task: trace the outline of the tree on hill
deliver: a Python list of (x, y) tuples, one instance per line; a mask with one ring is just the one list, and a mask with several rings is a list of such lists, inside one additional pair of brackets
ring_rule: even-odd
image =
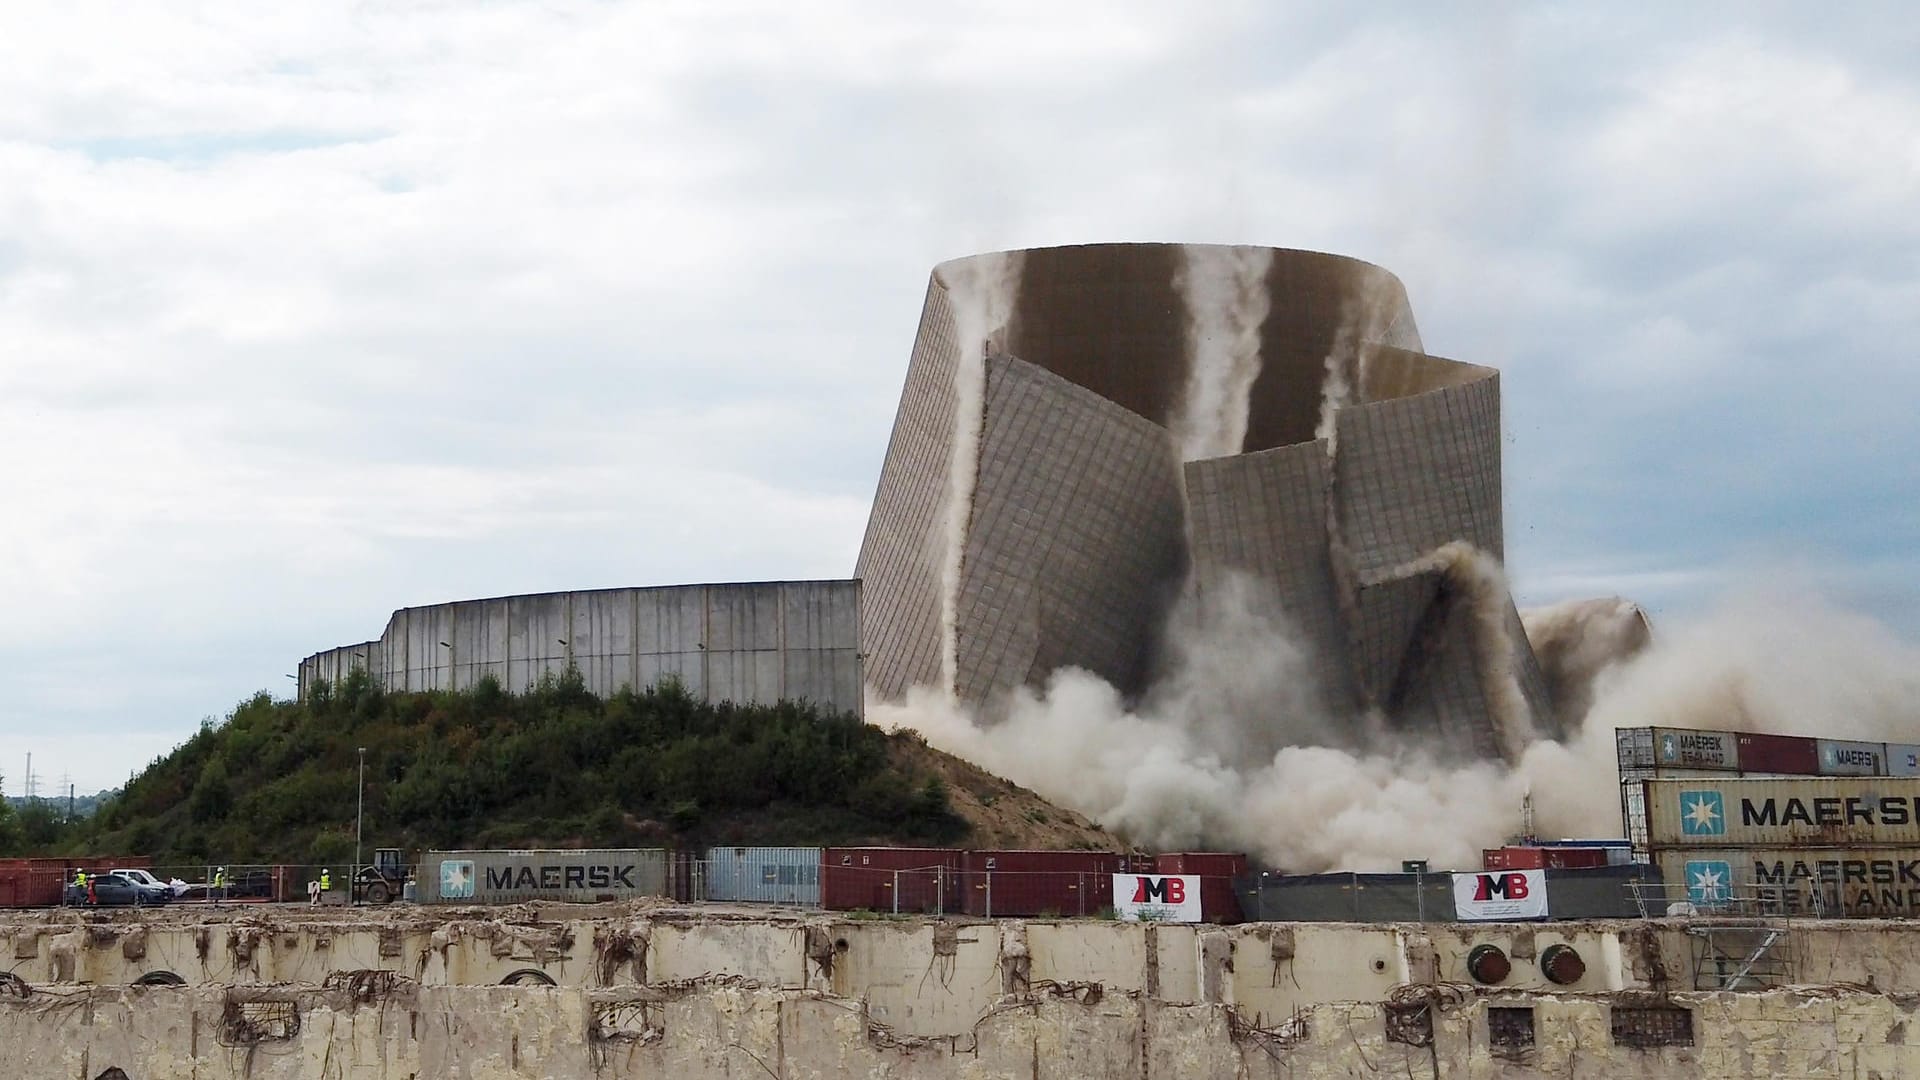
[(599, 699), (573, 670), (515, 696), (487, 677), (463, 691), (389, 694), (359, 671), (334, 686), (316, 684), (305, 702), (276, 701), (263, 692), (242, 703), (221, 723), (208, 722), (170, 754), (154, 762), (87, 821), (74, 823), (68, 847), (154, 856), (158, 861), (344, 863), (353, 853), (359, 747), (366, 747), (365, 845), (409, 848), (692, 845), (708, 843), (827, 844), (853, 842), (948, 843), (967, 832), (938, 781), (895, 763), (889, 736), (853, 717), (798, 703), (752, 706), (697, 701), (675, 682)]

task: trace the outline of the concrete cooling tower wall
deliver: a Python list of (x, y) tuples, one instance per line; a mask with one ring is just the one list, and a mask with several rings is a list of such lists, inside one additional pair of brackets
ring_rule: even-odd
[(544, 677), (577, 668), (588, 690), (605, 697), (625, 687), (641, 690), (671, 676), (698, 700), (755, 704), (802, 699), (838, 711), (864, 714), (860, 650), (860, 583), (855, 580), (711, 584), (530, 594), (402, 609), (394, 612), (379, 639), (315, 653), (299, 663), (299, 690), (303, 700), (320, 679), (335, 684), (359, 668), (392, 691), (465, 690), (490, 675), (508, 692), (523, 692)]
[(1180, 245), (1101, 245), (1008, 252), (957, 260), (935, 268), (856, 572), (864, 584), (868, 685), (891, 698), (918, 684), (946, 688), (962, 701), (983, 706), (1066, 665), (1088, 669), (1131, 696), (1145, 691), (1170, 605), (1185, 593), (1200, 604), (1232, 574), (1251, 574), (1270, 588), (1317, 657), (1332, 704), (1354, 712), (1376, 707), (1394, 721), (1486, 755), (1510, 755), (1534, 730), (1555, 728), (1546, 686), (1501, 577), (1500, 413), (1497, 372), (1425, 355), (1401, 283), (1382, 268), (1340, 256), (1266, 248)]

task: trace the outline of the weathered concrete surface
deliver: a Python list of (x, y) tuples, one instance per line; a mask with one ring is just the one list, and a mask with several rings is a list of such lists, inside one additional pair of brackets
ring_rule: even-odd
[[(1493, 925), (1254, 924), (1226, 927), (1063, 921), (856, 919), (820, 912), (635, 905), (474, 909), (178, 909), (154, 913), (13, 913), (1, 918), (0, 1076), (95, 1076), (115, 1064), (132, 1076), (906, 1076), (1521, 1076), (1920, 1075), (1904, 1041), (1920, 992), (1920, 922), (1783, 922), (1766, 992), (1696, 992), (1717, 969), (1698, 924), (1679, 921)], [(1620, 1015), (1674, 1022), (1676, 1007), (1692, 1022), (1692, 1046), (1642, 1048), (1617, 1044), (1611, 1023)], [(274, 1008), (249, 1001), (292, 1002), (299, 1030), (254, 1044), (236, 1036), (228, 1014)], [(1489, 1008), (1530, 1008), (1535, 1038), (1532, 1048), (1490, 1051)], [(1467, 952), (1488, 943), (1510, 956), (1513, 973), (1497, 987), (1474, 987), (1464, 972)], [(1578, 951), (1586, 971), (1566, 988), (1545, 980), (1538, 958), (1560, 942)], [(1390, 1041), (1387, 1031), (1430, 1016), (1432, 1040)], [(181, 979), (183, 988), (129, 986), (154, 975)], [(498, 984), (527, 978), (551, 980), (557, 987)]]
[[(1916, 1000), (1856, 992), (1687, 993), (1643, 1001), (1602, 996), (1481, 996), (1442, 989), (1431, 997), (1431, 1027), (1397, 1025), (1382, 1002), (1325, 1003), (1276, 1020), (1253, 1017), (1224, 1005), (1169, 1005), (1093, 987), (1052, 987), (999, 999), (965, 1031), (943, 1039), (905, 1039), (872, 1020), (857, 1001), (807, 991), (763, 989), (728, 980), (654, 988), (423, 987), (402, 979), (390, 985), (279, 985), (245, 988), (88, 988), (0, 997), (0, 1066), (10, 1076), (94, 1078), (117, 1066), (129, 1077), (337, 1078), (342, 1077), (554, 1078), (593, 1077), (966, 1078), (1294, 1078), (1372, 1076), (1612, 1078), (1892, 1077), (1920, 1075), (1920, 1046), (1905, 1042)], [(1647, 1002), (1691, 1014), (1692, 1046), (1620, 1045), (1611, 1032), (1613, 1010)], [(1531, 1008), (1536, 1038), (1532, 1047), (1489, 1050), (1489, 1007)]]

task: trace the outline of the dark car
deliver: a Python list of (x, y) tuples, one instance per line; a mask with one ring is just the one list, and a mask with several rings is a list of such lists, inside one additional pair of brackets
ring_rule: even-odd
[(71, 884), (67, 886), (67, 903), (73, 906), (96, 904), (100, 906), (141, 906), (162, 905), (171, 901), (174, 895), (167, 886), (142, 883), (119, 871), (90, 876), (88, 885), (84, 887)]

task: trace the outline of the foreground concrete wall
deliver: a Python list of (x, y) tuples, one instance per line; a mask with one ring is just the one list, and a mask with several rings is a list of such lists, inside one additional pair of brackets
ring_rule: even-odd
[[(514, 987), (425, 987), (408, 980), (353, 975), (326, 984), (225, 988), (93, 988), (65, 994), (0, 995), (0, 1069), (14, 1076), (94, 1078), (118, 1069), (128, 1077), (242, 1076), (267, 1080), (374, 1076), (455, 1078), (572, 1077), (983, 1078), (1280, 1078), (1378, 1076), (1603, 1078), (1894, 1077), (1920, 1074), (1920, 1047), (1905, 1043), (1911, 1003), (1861, 992), (1684, 993), (1667, 996), (1481, 996), (1433, 988), (1389, 1002), (1331, 1002), (1273, 1018), (1223, 1004), (1171, 1005), (1097, 986), (1052, 986), (1001, 996), (964, 1032), (938, 1040), (902, 1037), (852, 999), (713, 978), (661, 988), (610, 991)], [(1637, 1010), (1686, 1019), (1683, 1045), (1642, 1045), (1648, 1028), (1625, 1018)], [(1515, 1014), (1524, 1016), (1526, 1041), (1513, 1040)], [(1493, 1010), (1504, 1010), (1496, 1047)]]
[[(143, 918), (131, 913), (85, 919), (62, 913), (16, 915), (0, 923), (0, 957), (17, 977), (39, 987), (128, 984), (162, 971), (192, 986), (315, 983), (338, 971), (386, 970), (429, 985), (493, 985), (529, 973), (562, 986), (585, 988), (667, 984), (721, 974), (772, 987), (819, 990), (869, 1000), (875, 1015), (903, 1033), (932, 1037), (963, 1031), (994, 999), (1025, 986), (1089, 982), (1167, 1002), (1228, 1003), (1272, 1017), (1331, 1001), (1380, 999), (1406, 983), (1468, 983), (1467, 956), (1478, 945), (1497, 945), (1511, 960), (1512, 972), (1496, 990), (1598, 993), (1695, 989), (1717, 970), (1697, 926), (1677, 921), (1574, 922), (1545, 924), (1249, 924), (1232, 927), (1131, 924), (1086, 920), (981, 922), (925, 919), (853, 919), (819, 913), (725, 914), (706, 909), (635, 905), (525, 905), (505, 908), (343, 912), (299, 907), (228, 915), (177, 910)], [(1887, 993), (1920, 994), (1920, 923), (1783, 921), (1767, 970), (1785, 964), (1775, 983), (1870, 986)], [(1574, 947), (1586, 967), (1578, 981), (1557, 987), (1543, 976), (1538, 959), (1555, 943)]]
[(520, 692), (574, 664), (593, 693), (608, 696), (624, 686), (641, 690), (671, 676), (703, 701), (769, 704), (782, 700), (805, 700), (857, 715), (863, 714), (860, 638), (860, 584), (857, 580), (698, 585), (535, 594), (404, 609), (395, 612), (378, 640), (316, 653), (299, 664), (299, 691), (304, 698), (318, 679), (335, 683), (360, 668), (396, 691), (466, 689), (490, 674), (509, 692)]

